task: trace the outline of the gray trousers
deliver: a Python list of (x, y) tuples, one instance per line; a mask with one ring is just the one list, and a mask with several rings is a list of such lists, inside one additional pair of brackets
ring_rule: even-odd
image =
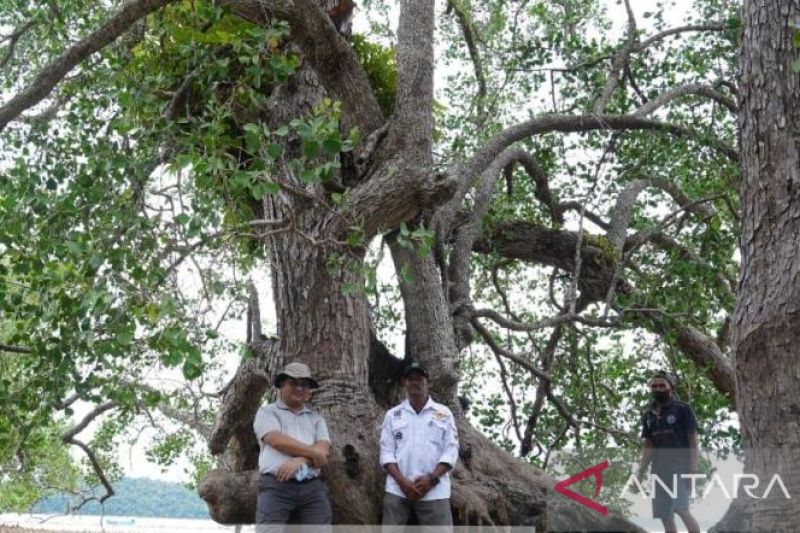
[(292, 530), (324, 531), (332, 521), (332, 509), (326, 485), (319, 478), (302, 482), (289, 481), (281, 482), (269, 475), (261, 474), (259, 479), (256, 515), (256, 532), (261, 533), (280, 533), (284, 531), (287, 523), (314, 526), (305, 528), (293, 526)]
[(434, 531), (441, 532), (452, 531), (453, 521), (449, 498), (426, 501), (419, 501), (413, 502), (405, 498), (386, 492), (384, 499), (382, 525), (387, 526), (401, 526), (407, 524), (413, 511), (420, 526), (439, 526)]

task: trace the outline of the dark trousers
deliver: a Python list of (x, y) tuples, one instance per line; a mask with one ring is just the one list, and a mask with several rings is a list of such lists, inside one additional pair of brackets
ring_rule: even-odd
[(261, 533), (279, 533), (284, 531), (287, 523), (303, 525), (315, 525), (308, 531), (322, 531), (330, 528), (324, 528), (319, 526), (331, 524), (332, 520), (332, 509), (328, 494), (328, 489), (319, 478), (302, 482), (291, 481), (281, 482), (270, 475), (262, 474), (259, 479), (256, 516), (256, 532)]
[(419, 526), (439, 526), (430, 530), (439, 532), (452, 531), (453, 521), (449, 498), (426, 501), (418, 501), (414, 502), (387, 492), (384, 498), (382, 525), (387, 526), (402, 526), (408, 523), (412, 512), (416, 515)]

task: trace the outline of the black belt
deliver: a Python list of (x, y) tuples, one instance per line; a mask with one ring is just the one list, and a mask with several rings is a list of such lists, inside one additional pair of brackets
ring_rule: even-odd
[[(307, 478), (300, 481), (293, 477), (292, 477), (284, 482), (285, 483), (302, 484), (317, 480), (320, 477)], [(267, 476), (273, 478), (277, 480), (276, 475), (269, 473), (262, 473), (262, 476)]]

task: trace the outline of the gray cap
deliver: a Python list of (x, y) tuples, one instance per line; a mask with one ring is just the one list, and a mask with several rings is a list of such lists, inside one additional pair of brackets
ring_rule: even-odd
[(293, 362), (286, 365), (281, 372), (277, 374), (274, 383), (276, 387), (280, 387), (284, 379), (288, 377), (296, 379), (305, 379), (311, 382), (311, 388), (318, 388), (319, 386), (316, 380), (311, 377), (311, 373), (309, 367), (303, 363)]

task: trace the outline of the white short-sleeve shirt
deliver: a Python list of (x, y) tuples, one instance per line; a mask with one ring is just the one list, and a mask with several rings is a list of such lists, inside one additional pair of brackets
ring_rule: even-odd
[[(305, 406), (297, 413), (290, 410), (280, 398), (274, 403), (260, 407), (256, 415), (253, 426), (260, 447), (259, 462), (259, 472), (275, 475), (282, 464), (293, 457), (277, 450), (263, 441), (263, 437), (270, 432), (277, 431), (308, 445), (312, 445), (320, 441), (331, 441), (326, 422), (321, 415)], [(319, 469), (309, 468), (309, 477), (316, 477), (320, 475)]]

